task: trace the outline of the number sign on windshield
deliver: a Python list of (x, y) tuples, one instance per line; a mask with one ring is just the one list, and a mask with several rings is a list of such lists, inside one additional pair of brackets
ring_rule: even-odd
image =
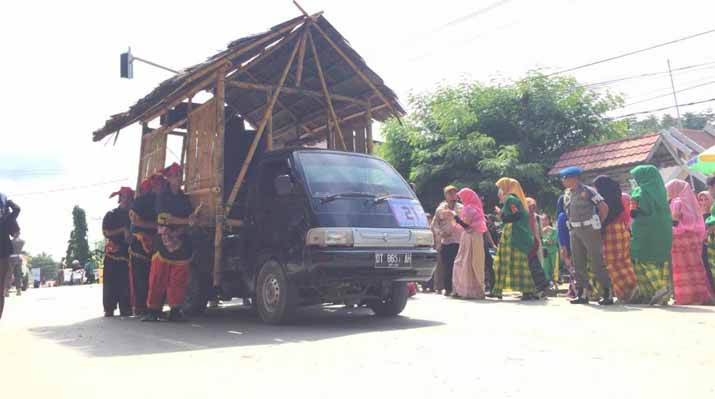
[(428, 223), (427, 218), (419, 202), (409, 199), (388, 199), (388, 203), (393, 214), (400, 227), (419, 227), (428, 228)]

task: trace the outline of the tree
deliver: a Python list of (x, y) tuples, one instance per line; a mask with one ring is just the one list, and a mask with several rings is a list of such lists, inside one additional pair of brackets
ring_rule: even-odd
[(53, 260), (52, 256), (43, 252), (39, 254), (28, 258), (28, 266), (31, 268), (40, 268), (42, 277), (47, 280), (52, 280), (57, 278), (57, 274), (60, 267), (59, 263)]
[(68, 266), (70, 265), (72, 261), (77, 260), (83, 265), (90, 259), (90, 253), (87, 235), (87, 230), (86, 214), (84, 210), (77, 205), (75, 205), (72, 212), (74, 227), (70, 234), (70, 238), (68, 241), (68, 247), (66, 253), (65, 260)]
[[(664, 114), (660, 119), (653, 115), (641, 120), (634, 118), (628, 120), (629, 128), (629, 135), (636, 136), (652, 133), (665, 129), (678, 126), (678, 119), (668, 114)], [(703, 129), (707, 124), (715, 121), (715, 114), (710, 110), (696, 113), (691, 112), (687, 112), (681, 117), (684, 128), (691, 129)]]
[(547, 178), (547, 172), (564, 151), (580, 145), (624, 137), (628, 126), (626, 121), (611, 121), (603, 115), (622, 105), (622, 98), (608, 94), (602, 95), (585, 88), (569, 77), (547, 77), (537, 72), (515, 82), (485, 85), (477, 82), (466, 82), (453, 86), (442, 86), (429, 93), (411, 97), (409, 101), (413, 111), (401, 124), (394, 120), (388, 121), (383, 128), (384, 142), (379, 154), (389, 161), (405, 177), (416, 184), (418, 194), (426, 206), (433, 208), (441, 199), (442, 187), (449, 184), (474, 188), (485, 198), (488, 211), (497, 201), (495, 182), (505, 175), (519, 179), (527, 193), (540, 200), (542, 205), (552, 209), (560, 189), (558, 180)]

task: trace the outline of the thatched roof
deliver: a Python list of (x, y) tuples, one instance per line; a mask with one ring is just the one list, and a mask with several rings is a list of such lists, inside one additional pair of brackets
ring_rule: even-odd
[[(244, 82), (277, 85), (295, 47), (301, 39), (301, 31), (308, 24), (316, 24), (308, 30), (316, 48), (330, 94), (336, 97), (344, 96), (359, 100), (355, 102), (332, 99), (338, 119), (357, 120), (356, 114), (367, 110), (365, 102), (370, 101), (373, 119), (383, 121), (395, 113), (402, 116), (404, 112), (395, 94), (365, 62), (340, 33), (321, 15), (297, 17), (275, 26), (266, 32), (235, 40), (228, 45), (227, 49), (211, 57), (205, 62), (188, 68), (161, 83), (158, 87), (131, 107), (128, 111), (114, 115), (102, 127), (93, 133), (93, 140), (97, 141), (139, 121), (147, 121), (156, 116), (157, 112), (199, 88), (213, 89), (207, 82), (221, 67), (228, 64), (227, 83), (234, 79)], [(327, 117), (324, 97), (303, 95), (299, 90), (311, 91), (315, 94), (321, 91), (322, 87), (310, 45), (305, 45), (301, 86), (297, 89), (296, 80), (299, 62), (294, 62), (285, 84), (291, 91), (283, 91), (273, 111), (273, 127), (275, 140), (294, 144), (300, 142), (315, 141), (317, 137), (324, 136)], [(226, 84), (227, 112), (236, 112), (254, 125), (258, 124), (266, 108), (268, 92)], [(322, 30), (352, 62), (380, 91), (382, 99), (340, 54), (323, 35)], [(302, 127), (298, 130), (294, 129), (295, 124)], [(382, 98), (388, 101), (388, 106)]]

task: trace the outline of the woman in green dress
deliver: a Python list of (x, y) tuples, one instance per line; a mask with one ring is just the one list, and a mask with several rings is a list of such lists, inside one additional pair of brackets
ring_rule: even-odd
[(631, 194), (631, 210), (632, 222), (631, 253), (638, 282), (639, 294), (635, 296), (635, 302), (655, 304), (667, 304), (671, 296), (670, 285), (670, 267), (672, 240), (672, 219), (665, 186), (659, 171), (654, 165), (641, 165), (630, 171), (635, 181), (635, 187)]
[(534, 244), (529, 221), (528, 208), (526, 198), (518, 181), (511, 178), (501, 178), (496, 184), (499, 190), (499, 198), (503, 206), (501, 210), (501, 218), (504, 224), (500, 242), (494, 262), (495, 281), (490, 297), (502, 298), (503, 289), (522, 292), (522, 300), (529, 300), (538, 299), (535, 295), (536, 288), (529, 268), (527, 254)]

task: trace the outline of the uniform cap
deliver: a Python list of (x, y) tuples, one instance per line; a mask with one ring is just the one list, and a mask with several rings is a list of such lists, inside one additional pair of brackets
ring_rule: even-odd
[(580, 176), (583, 172), (583, 171), (580, 167), (572, 166), (562, 169), (559, 173), (562, 178), (569, 177), (573, 177)]

